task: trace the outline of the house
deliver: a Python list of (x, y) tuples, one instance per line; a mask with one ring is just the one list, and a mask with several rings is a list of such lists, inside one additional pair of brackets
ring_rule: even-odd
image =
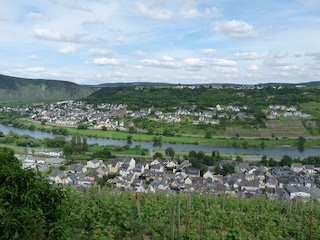
[(150, 164), (150, 170), (152, 170), (159, 173), (163, 173), (165, 169), (163, 164), (161, 163), (157, 164)]
[(265, 179), (266, 169), (263, 169), (265, 168), (261, 166), (255, 171), (254, 172), (255, 178), (260, 179), (258, 180), (264, 181)]
[(252, 173), (246, 173), (244, 176), (245, 180), (247, 181), (251, 181), (251, 182), (255, 180), (255, 175)]
[(86, 165), (87, 168), (98, 168), (102, 162), (102, 160), (94, 159), (89, 161), (88, 161)]
[(269, 178), (265, 180), (265, 184), (266, 188), (275, 189), (276, 189), (278, 185), (278, 181), (276, 177), (273, 177)]
[(152, 161), (151, 160), (150, 166), (161, 165), (159, 164), (163, 165), (163, 161), (157, 158), (155, 159)]
[(126, 176), (131, 172), (134, 170), (136, 163), (134, 159), (132, 158), (130, 159), (126, 159), (122, 164), (119, 169), (119, 174), (122, 176)]
[(55, 170), (54, 170), (50, 173), (49, 178), (53, 183), (59, 184), (63, 184), (67, 183), (67, 180), (65, 172), (61, 171), (57, 169)]
[(250, 168), (249, 164), (247, 163), (249, 162), (240, 162), (239, 165), (239, 171), (243, 173), (247, 172)]
[(83, 164), (71, 164), (68, 169), (69, 172), (72, 173), (86, 173), (87, 171), (86, 165), (85, 167)]
[(168, 162), (167, 161), (166, 168), (171, 169), (176, 168), (176, 167), (178, 164), (179, 163), (175, 160), (172, 160)]
[(184, 179), (184, 183), (187, 185), (192, 185), (192, 179), (188, 176)]
[(303, 171), (303, 167), (302, 163), (292, 163), (291, 168), (292, 171), (298, 173)]
[(97, 172), (99, 171), (94, 170), (86, 173), (86, 177), (91, 180), (95, 180), (97, 178), (103, 177)]
[(203, 176), (204, 179), (209, 179), (213, 180), (214, 178), (214, 177), (211, 171), (208, 171), (204, 173)]
[(188, 175), (190, 177), (200, 177), (200, 170), (195, 168), (188, 167), (184, 169), (184, 170), (187, 176)]
[(260, 185), (259, 180), (249, 181), (245, 180), (240, 183), (240, 190), (243, 191), (250, 191), (250, 192), (259, 190), (260, 189)]
[(145, 167), (143, 163), (137, 163), (135, 166), (134, 170), (133, 171), (136, 177), (138, 177), (144, 173)]
[(111, 173), (117, 173), (119, 171), (120, 163), (119, 161), (110, 160), (108, 161), (104, 161), (103, 164), (107, 169), (108, 172)]
[(300, 186), (286, 186), (285, 189), (286, 194), (287, 192), (287, 197), (291, 199), (310, 199), (311, 196), (307, 188)]
[(311, 176), (311, 175), (316, 173), (314, 165), (304, 165), (303, 167), (303, 171), (308, 175), (306, 176)]

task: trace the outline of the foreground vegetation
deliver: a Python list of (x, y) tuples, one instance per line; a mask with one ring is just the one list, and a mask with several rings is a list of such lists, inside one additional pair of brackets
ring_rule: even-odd
[(74, 189), (50, 185), (40, 174), (29, 169), (22, 169), (19, 161), (15, 158), (11, 149), (5, 148), (0, 148), (0, 239), (93, 239), (233, 239), (312, 239), (320, 239), (320, 205), (315, 202), (308, 202), (288, 200), (268, 200), (264, 197), (249, 199), (212, 194), (177, 194), (170, 195), (164, 194), (144, 194), (136, 195), (132, 192), (116, 191), (105, 187), (101, 189), (92, 188), (82, 192)]

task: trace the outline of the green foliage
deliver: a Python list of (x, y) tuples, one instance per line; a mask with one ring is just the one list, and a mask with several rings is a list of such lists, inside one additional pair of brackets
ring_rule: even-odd
[(281, 166), (288, 166), (290, 167), (293, 161), (293, 160), (290, 156), (286, 155), (284, 155), (280, 161), (279, 164)]
[(66, 197), (64, 190), (52, 185), (39, 174), (35, 173), (32, 169), (22, 169), (19, 160), (15, 158), (13, 150), (2, 147), (0, 149), (0, 217), (1, 221), (0, 228), (0, 239), (65, 239), (66, 232), (63, 229), (63, 222), (65, 214), (68, 214), (68, 209), (63, 209), (63, 202)]
[(174, 149), (171, 147), (169, 147), (165, 149), (165, 152), (167, 156), (174, 157), (175, 153)]
[(63, 147), (66, 143), (65, 137), (61, 136), (57, 136), (59, 137), (51, 138), (45, 138), (44, 140), (46, 147), (53, 148), (63, 148)]
[(70, 156), (71, 154), (72, 156), (73, 150), (71, 143), (66, 143), (63, 147), (63, 152), (65, 156)]
[(221, 170), (220, 168), (220, 174), (222, 174), (223, 176), (227, 176), (225, 175), (235, 173), (235, 168), (234, 164), (230, 163), (227, 163), (223, 165), (222, 168)]
[[(73, 234), (73, 239), (204, 239), (295, 239), (299, 240), (308, 239), (309, 233), (310, 211), (310, 203), (299, 201), (268, 200), (264, 197), (248, 199), (212, 194), (181, 194), (177, 195), (155, 194), (147, 194), (139, 193), (138, 201), (132, 192), (113, 193), (104, 191), (100, 193), (93, 189), (84, 193), (73, 191), (70, 196), (70, 222), (64, 226)], [(319, 239), (320, 235), (319, 226), (320, 206), (314, 203), (313, 212), (313, 239)]]
[(160, 136), (154, 136), (153, 141), (153, 146), (161, 146), (162, 144), (162, 137)]
[(299, 135), (298, 142), (298, 149), (300, 152), (304, 151), (304, 147), (305, 141), (306, 141), (304, 137), (300, 136)]
[(157, 158), (163, 159), (161, 158), (163, 158), (163, 154), (159, 152), (155, 152), (154, 156), (152, 157)]

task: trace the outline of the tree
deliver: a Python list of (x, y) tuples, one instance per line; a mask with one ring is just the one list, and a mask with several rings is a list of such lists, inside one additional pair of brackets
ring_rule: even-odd
[(305, 151), (304, 150), (305, 138), (301, 136), (299, 136), (298, 141), (298, 150), (301, 152)]
[(88, 151), (88, 148), (87, 137), (84, 136), (82, 140), (82, 151)]
[(174, 157), (175, 153), (174, 149), (171, 147), (169, 147), (165, 149), (165, 152), (167, 156)]
[(29, 168), (22, 170), (20, 161), (14, 156), (14, 150), (0, 146), (0, 207), (1, 205), (0, 217), (1, 221), (0, 228), (1, 239), (68, 239), (66, 235), (67, 231), (61, 231), (64, 225), (68, 225), (64, 220), (69, 214), (69, 208), (63, 206), (63, 201), (67, 198), (66, 192), (62, 189), (49, 183), (40, 173), (36, 172)]
[(267, 156), (265, 155), (263, 155), (260, 162), (258, 163), (263, 166), (268, 166)]
[(158, 152), (155, 152), (154, 156), (152, 157), (157, 158), (161, 158), (159, 159), (163, 158), (163, 157), (162, 153)]
[(132, 135), (127, 135), (127, 144), (132, 144)]
[(237, 155), (235, 160), (238, 164), (239, 163), (243, 162), (243, 158)]
[(272, 158), (269, 158), (268, 166), (270, 167), (274, 167), (278, 165), (278, 162), (276, 161), (271, 157)]
[(291, 165), (293, 161), (291, 157), (287, 155), (284, 155), (280, 161), (279, 165), (282, 166), (291, 166)]
[(162, 137), (160, 136), (156, 137), (158, 136), (154, 136), (153, 141), (153, 145), (156, 146), (161, 146), (162, 144)]
[(227, 163), (225, 164), (224, 164), (220, 172), (221, 174), (225, 176), (225, 175), (235, 173), (235, 166), (231, 163)]
[(220, 161), (221, 159), (220, 153), (219, 152), (214, 150), (213, 152), (212, 150), (212, 155), (211, 155), (215, 161)]
[(211, 131), (207, 131), (205, 134), (205, 138), (211, 139), (212, 137), (212, 132)]
[(71, 143), (66, 143), (63, 148), (63, 152), (65, 156), (71, 156), (73, 152), (73, 149)]

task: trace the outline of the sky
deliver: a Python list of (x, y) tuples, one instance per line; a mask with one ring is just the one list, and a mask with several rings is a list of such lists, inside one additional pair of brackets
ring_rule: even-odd
[(19, 77), (64, 80), (82, 84), (94, 84), (124, 82), (161, 82), (178, 84), (221, 83), (254, 84), (275, 82), (282, 83), (297, 83), (313, 81), (320, 81), (320, 0), (21, 0), (17, 1), (1, 0), (0, 13), (0, 74)]

